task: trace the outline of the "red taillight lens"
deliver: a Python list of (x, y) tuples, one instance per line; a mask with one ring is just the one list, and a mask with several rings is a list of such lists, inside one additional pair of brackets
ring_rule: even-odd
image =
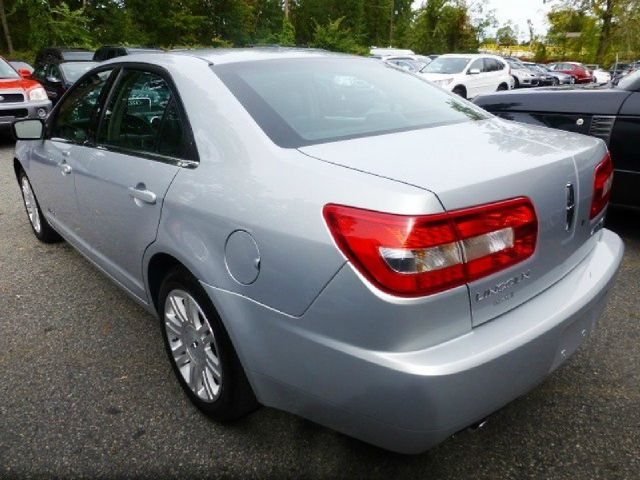
[(535, 250), (537, 238), (537, 220), (534, 209), (529, 199), (519, 198), (492, 204), (435, 215), (408, 216), (377, 212), (338, 205), (327, 205), (324, 209), (324, 216), (331, 232), (340, 249), (363, 275), (382, 290), (395, 295), (410, 297), (428, 295), (465, 284), (509, 267), (530, 257)]
[(610, 155), (608, 152), (603, 160), (595, 167), (594, 182), (594, 188), (590, 213), (590, 219), (593, 219), (602, 212), (609, 202), (611, 197), (614, 169), (613, 163)]

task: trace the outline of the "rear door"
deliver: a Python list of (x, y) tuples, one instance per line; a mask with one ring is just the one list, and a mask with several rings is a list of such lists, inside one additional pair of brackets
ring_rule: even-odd
[(146, 298), (142, 274), (142, 257), (147, 246), (155, 241), (164, 197), (173, 179), (186, 160), (194, 160), (188, 149), (186, 119), (172, 83), (166, 74), (143, 68), (125, 68), (121, 72), (118, 80), (106, 104), (97, 139), (97, 146), (92, 155), (83, 160), (77, 171), (76, 183), (83, 237), (90, 246), (93, 259), (110, 273), (123, 285), (140, 298)]

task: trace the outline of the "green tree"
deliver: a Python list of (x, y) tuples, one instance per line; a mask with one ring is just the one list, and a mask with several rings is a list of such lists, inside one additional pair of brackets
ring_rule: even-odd
[(498, 44), (503, 46), (518, 45), (518, 33), (512, 22), (510, 20), (496, 31), (496, 40)]

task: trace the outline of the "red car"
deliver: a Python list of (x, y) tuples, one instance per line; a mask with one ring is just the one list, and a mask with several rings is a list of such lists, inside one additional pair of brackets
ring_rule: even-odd
[(562, 62), (560, 63), (549, 64), (548, 68), (552, 70), (570, 75), (574, 77), (577, 83), (590, 83), (594, 82), (594, 77), (591, 71), (586, 68), (585, 66), (580, 63), (576, 62)]
[(0, 127), (9, 127), (16, 119), (45, 118), (50, 110), (52, 105), (42, 85), (31, 78), (31, 73), (26, 69), (15, 70), (4, 58), (0, 57)]

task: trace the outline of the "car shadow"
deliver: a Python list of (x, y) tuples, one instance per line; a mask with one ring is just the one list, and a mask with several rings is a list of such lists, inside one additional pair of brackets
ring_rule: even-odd
[(606, 227), (607, 228), (617, 233), (626, 240), (634, 242), (640, 242), (640, 210), (636, 210), (616, 207), (610, 207), (607, 214)]

